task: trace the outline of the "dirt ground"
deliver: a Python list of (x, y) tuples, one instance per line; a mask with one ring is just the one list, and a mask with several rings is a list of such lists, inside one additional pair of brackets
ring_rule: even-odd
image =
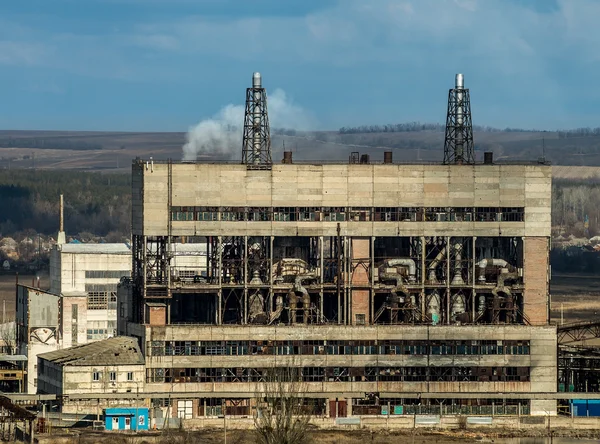
[(586, 275), (554, 275), (550, 284), (551, 298), (551, 320), (559, 324), (561, 323), (561, 310), (562, 312), (562, 322), (566, 323), (598, 320), (600, 311), (600, 276)]
[[(305, 443), (326, 444), (384, 444), (391, 443), (414, 444), (451, 444), (471, 442), (484, 442), (502, 444), (525, 444), (560, 443), (597, 442), (598, 432), (590, 430), (583, 431), (555, 430), (552, 438), (547, 438), (546, 431), (515, 431), (506, 434), (485, 430), (456, 430), (438, 431), (424, 429), (420, 430), (392, 431), (381, 430), (373, 432), (363, 429), (358, 430), (321, 430), (310, 433)], [(153, 432), (128, 435), (109, 433), (84, 431), (80, 434), (77, 432), (66, 435), (38, 436), (41, 444), (49, 443), (66, 444), (98, 444), (108, 442), (112, 444), (221, 444), (225, 443), (224, 430), (208, 430), (185, 432), (171, 431), (161, 435)], [(227, 444), (253, 444), (257, 442), (254, 431), (244, 430), (232, 430), (227, 432)], [(586, 441), (591, 438), (595, 441)]]

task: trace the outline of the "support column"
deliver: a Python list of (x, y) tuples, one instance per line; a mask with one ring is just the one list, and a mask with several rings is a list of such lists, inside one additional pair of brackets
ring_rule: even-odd
[(426, 246), (425, 237), (421, 235), (420, 239), (421, 243), (421, 296), (421, 321), (425, 321), (427, 317), (426, 306), (426, 300), (427, 296), (425, 290), (425, 285), (427, 272), (426, 267)]
[(217, 297), (217, 325), (222, 325), (222, 256), (223, 252), (222, 243), (222, 237), (218, 235), (217, 240), (217, 249), (216, 253), (218, 256), (218, 278), (217, 282), (219, 287)]
[(446, 237), (446, 276), (445, 280), (446, 288), (446, 324), (450, 324), (451, 303), (450, 280), (450, 252), (451, 250), (450, 237)]
[(269, 319), (271, 319), (271, 314), (273, 311), (273, 299), (274, 295), (273, 290), (273, 254), (274, 236), (270, 236), (269, 243), (270, 247), (269, 250), (269, 264), (268, 268), (269, 272), (269, 283), (268, 306), (268, 311)]
[(324, 294), (323, 290), (324, 278), (324, 245), (323, 236), (319, 236), (319, 259), (320, 265), (319, 263), (320, 271), (320, 291), (319, 295), (320, 299), (319, 310), (320, 310), (319, 317), (319, 323), (324, 323), (324, 314), (323, 316), (324, 308)]
[(472, 294), (472, 319), (474, 323), (475, 321), (477, 311), (476, 308), (477, 300), (477, 296), (475, 288), (477, 276), (476, 275), (476, 244), (477, 237), (472, 237), (472, 248), (470, 265), (472, 280), (471, 278)]

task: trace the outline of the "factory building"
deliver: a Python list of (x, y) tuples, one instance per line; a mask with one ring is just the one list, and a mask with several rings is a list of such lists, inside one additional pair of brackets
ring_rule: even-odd
[[(525, 414), (540, 415), (556, 414), (556, 401), (543, 395), (557, 392), (557, 330), (549, 324), (549, 263), (551, 168), (544, 163), (501, 164), (486, 153), (484, 162), (475, 162), (469, 95), (460, 74), (449, 94), (444, 159), (440, 164), (397, 164), (387, 152), (382, 161), (356, 155), (338, 163), (297, 163), (287, 152), (282, 163), (272, 163), (265, 91), (257, 73), (248, 89), (241, 163), (164, 162), (136, 159), (132, 167), (132, 278), (121, 286), (119, 333), (137, 337), (145, 354), (147, 393), (168, 393), (175, 412), (190, 404), (189, 417), (206, 415), (215, 405), (250, 415), (268, 369), (298, 367), (305, 397), (319, 415), (340, 416), (369, 414), (391, 404), (394, 412), (407, 412), (414, 406), (463, 408), (490, 405)], [(179, 244), (202, 246), (207, 255), (203, 266), (182, 280), (182, 270), (172, 262)]]
[[(38, 393), (45, 394), (56, 394), (61, 396), (62, 412), (68, 412), (91, 411), (109, 405), (133, 405), (140, 402), (139, 393), (144, 391), (144, 360), (136, 340), (132, 338), (122, 337), (115, 337), (87, 344), (40, 354), (38, 356)], [(85, 402), (69, 402), (69, 396), (82, 394), (81, 393), (101, 395), (112, 394), (124, 394), (126, 397), (110, 400), (95, 399)]]

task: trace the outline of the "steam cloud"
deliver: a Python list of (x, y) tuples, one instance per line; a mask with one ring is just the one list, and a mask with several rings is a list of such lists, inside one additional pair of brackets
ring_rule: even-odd
[[(190, 128), (186, 136), (186, 142), (183, 148), (183, 160), (194, 160), (207, 155), (212, 158), (229, 159), (236, 157), (241, 157), (244, 114), (245, 106), (231, 104), (224, 107), (212, 118), (201, 121), (195, 126)], [(306, 111), (293, 103), (282, 89), (276, 89), (273, 93), (268, 95), (267, 103), (269, 120), (271, 129), (278, 128), (292, 129), (302, 131), (309, 129), (311, 119)]]

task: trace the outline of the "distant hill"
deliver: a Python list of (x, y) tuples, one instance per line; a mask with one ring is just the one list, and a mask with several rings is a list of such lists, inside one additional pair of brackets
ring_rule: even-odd
[[(0, 168), (18, 168), (126, 171), (135, 157), (180, 160), (182, 156), (182, 147), (185, 142), (185, 132), (84, 132), (62, 131), (6, 131), (0, 131)], [(392, 150), (395, 162), (442, 161), (444, 133), (439, 128), (422, 131), (345, 133), (339, 131), (301, 132), (288, 131), (284, 136), (282, 131), (272, 131), (273, 161), (278, 162), (282, 157), (283, 145), (294, 153), (294, 159), (299, 160), (345, 161), (353, 151), (371, 155), (372, 161), (382, 161), (384, 151)], [(592, 132), (581, 135), (574, 132), (565, 137), (564, 133), (516, 130), (500, 131), (479, 130), (474, 133), (477, 160), (482, 160), (484, 151), (492, 151), (496, 160), (536, 160), (543, 156), (555, 165), (600, 166), (600, 135)], [(209, 156), (203, 160), (220, 160)]]

